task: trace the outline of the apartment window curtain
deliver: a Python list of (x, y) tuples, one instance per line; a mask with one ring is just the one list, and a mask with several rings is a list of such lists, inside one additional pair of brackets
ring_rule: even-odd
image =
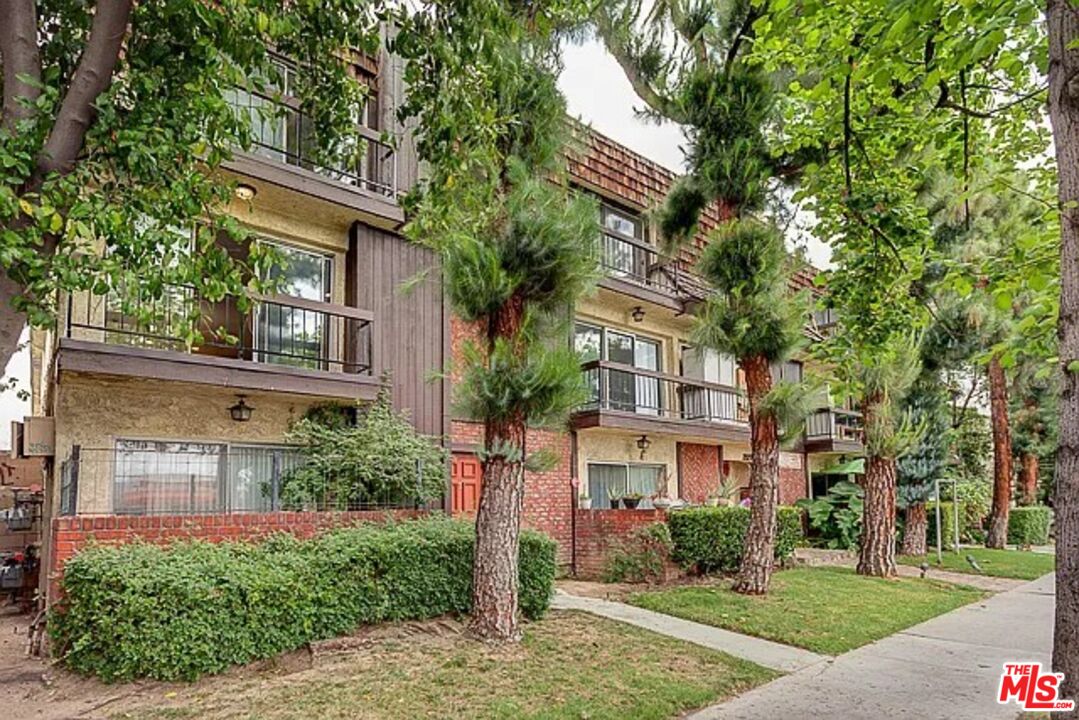
[(225, 457), (225, 444), (120, 440), (116, 443), (113, 495), (114, 512), (120, 514), (203, 513), (220, 512), (223, 508), (222, 468)]
[(666, 470), (665, 465), (640, 464), (588, 463), (589, 494), (596, 508), (610, 507), (608, 501), (611, 496), (620, 497), (627, 494), (636, 493), (643, 495), (644, 499), (638, 507), (645, 508), (652, 508), (651, 496), (657, 493)]

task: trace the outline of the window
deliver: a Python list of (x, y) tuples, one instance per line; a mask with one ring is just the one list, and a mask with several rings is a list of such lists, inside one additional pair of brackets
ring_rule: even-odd
[(772, 366), (771, 371), (773, 382), (777, 383), (782, 381), (794, 383), (800, 383), (803, 377), (802, 370), (802, 363), (798, 361), (788, 361), (781, 364), (776, 364)]
[(641, 246), (645, 243), (644, 224), (638, 215), (603, 204), (600, 208), (600, 223), (602, 232), (601, 245), (601, 264), (611, 275), (646, 282), (649, 262), (647, 249)]
[(645, 498), (639, 507), (652, 508), (651, 497), (659, 493), (667, 479), (666, 466), (657, 464), (617, 463), (589, 463), (587, 467), (589, 493), (596, 507), (603, 507), (608, 498), (621, 496), (632, 493), (639, 493)]
[(708, 349), (683, 346), (681, 357), (681, 376), (687, 379), (724, 386), (729, 389), (712, 388), (688, 383), (682, 388), (682, 414), (685, 419), (715, 421), (739, 421), (743, 419), (741, 394), (737, 391), (738, 380), (737, 365), (733, 356)]
[[(601, 360), (657, 373), (662, 370), (662, 342), (631, 333), (579, 322), (575, 324), (574, 347), (581, 357), (582, 362)], [(606, 382), (606, 395), (603, 406), (613, 409), (652, 415), (660, 414), (662, 407), (662, 391), (660, 379), (622, 370), (604, 368), (601, 373)], [(593, 403), (599, 400), (601, 372), (588, 371), (586, 379), (592, 389)]]
[(304, 457), (298, 450), (286, 446), (228, 445), (224, 443), (169, 441), (117, 440), (113, 476), (113, 510), (119, 514), (180, 514), (269, 511), (275, 508), (278, 483), (283, 474), (303, 463)]
[[(260, 360), (265, 362), (320, 369), (323, 363), (322, 359), (328, 357), (328, 317), (326, 313), (304, 308), (290, 307), (281, 304), (265, 303), (259, 305), (255, 327), (255, 347), (260, 353)], [(275, 266), (271, 277), (277, 281), (279, 293), (292, 297), (319, 302), (329, 302), (331, 298), (332, 278), (332, 257), (270, 241), (283, 257), (283, 265)]]

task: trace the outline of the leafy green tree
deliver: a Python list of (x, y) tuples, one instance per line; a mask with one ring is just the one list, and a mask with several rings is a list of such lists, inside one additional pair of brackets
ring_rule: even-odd
[(557, 30), (573, 26), (583, 9), (572, 2), (521, 6), (499, 0), (435, 0), (424, 5), (403, 24), (395, 46), (410, 61), (406, 73), (411, 92), (403, 112), (414, 119), (421, 158), (430, 164), (430, 174), (413, 203), (414, 216), (407, 232), (440, 254), (447, 294), (459, 318), (479, 325), (483, 339), (466, 347), (464, 371), (456, 399), (463, 413), (484, 423), (483, 447), (479, 451), (483, 472), (474, 562), (472, 633), (485, 639), (501, 641), (519, 639), (517, 564), (525, 469), (541, 460), (526, 450), (529, 425), (559, 425), (586, 395), (578, 359), (566, 344), (553, 349), (548, 338), (565, 337), (567, 310), (591, 284), (598, 270), (595, 250), (587, 240), (595, 234), (596, 204), (568, 191), (561, 166), (566, 130), (565, 103), (557, 88)]
[[(234, 110), (228, 99), (238, 86), (274, 97), (283, 83), (277, 53), (297, 63), (291, 91), (313, 118), (312, 144), (328, 155), (349, 146), (365, 95), (342, 51), (375, 52), (379, 41), (377, 5), (361, 0), (339, 0), (323, 3), (282, 3), (271, 0), (165, 0), (83, 3), (60, 0), (12, 0), (4, 3), (0, 39), (3, 74), (0, 137), (0, 364), (7, 362), (27, 321), (41, 327), (55, 322), (57, 290), (102, 293), (136, 287), (146, 303), (164, 297), (170, 284), (188, 285), (210, 302), (227, 295), (245, 296), (249, 277), (263, 277), (274, 258), (257, 244), (245, 262), (233, 260), (217, 241), (221, 232), (240, 240), (245, 232), (222, 211), (233, 196), (229, 180), (217, 171), (235, 149), (250, 146), (252, 115)], [(194, 240), (175, 229), (198, 227)]]
[(730, 221), (714, 232), (700, 262), (700, 272), (714, 290), (698, 318), (695, 334), (697, 345), (733, 355), (745, 375), (750, 412), (752, 465), (750, 473), (751, 517), (735, 591), (753, 594), (767, 593), (774, 562), (780, 421), (797, 404), (788, 390), (774, 392), (770, 364), (788, 359), (799, 347), (808, 307), (789, 295), (787, 280), (793, 264), (784, 251), (782, 233), (773, 225), (752, 215), (765, 208), (770, 181), (784, 172), (784, 160), (776, 157), (764, 131), (776, 118), (773, 78), (745, 61), (761, 9), (750, 3), (695, 4), (686, 0), (663, 0), (648, 11), (640, 0), (619, 0), (600, 4), (594, 13), (597, 29), (651, 115), (680, 123), (686, 128), (688, 173), (671, 191), (658, 215), (662, 238), (672, 248), (694, 238), (702, 209), (716, 201)]
[(937, 373), (923, 371), (905, 397), (902, 406), (914, 422), (925, 427), (918, 442), (914, 443), (897, 462), (899, 505), (905, 509), (904, 531), (900, 554), (918, 556), (926, 554), (927, 511), (926, 503), (933, 493), (935, 482), (945, 474), (950, 456), (951, 430), (948, 412), (948, 396)]

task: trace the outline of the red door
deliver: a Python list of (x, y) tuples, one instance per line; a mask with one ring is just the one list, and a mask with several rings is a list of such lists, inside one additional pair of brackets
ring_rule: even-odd
[(482, 475), (482, 466), (474, 454), (455, 453), (452, 457), (451, 470), (451, 483), (452, 499), (451, 510), (452, 514), (467, 513), (475, 513), (478, 507)]

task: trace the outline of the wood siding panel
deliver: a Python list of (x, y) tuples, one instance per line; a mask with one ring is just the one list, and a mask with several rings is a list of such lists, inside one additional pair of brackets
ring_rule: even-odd
[(349, 274), (347, 295), (360, 307), (375, 313), (373, 344), (373, 371), (376, 377), (387, 371), (391, 374), (395, 406), (410, 413), (417, 428), (423, 433), (439, 436), (448, 435), (444, 380), (435, 376), (443, 371), (448, 359), (444, 354), (449, 330), (444, 313), (442, 284), (434, 253), (391, 233), (358, 223), (353, 228), (348, 257)]

